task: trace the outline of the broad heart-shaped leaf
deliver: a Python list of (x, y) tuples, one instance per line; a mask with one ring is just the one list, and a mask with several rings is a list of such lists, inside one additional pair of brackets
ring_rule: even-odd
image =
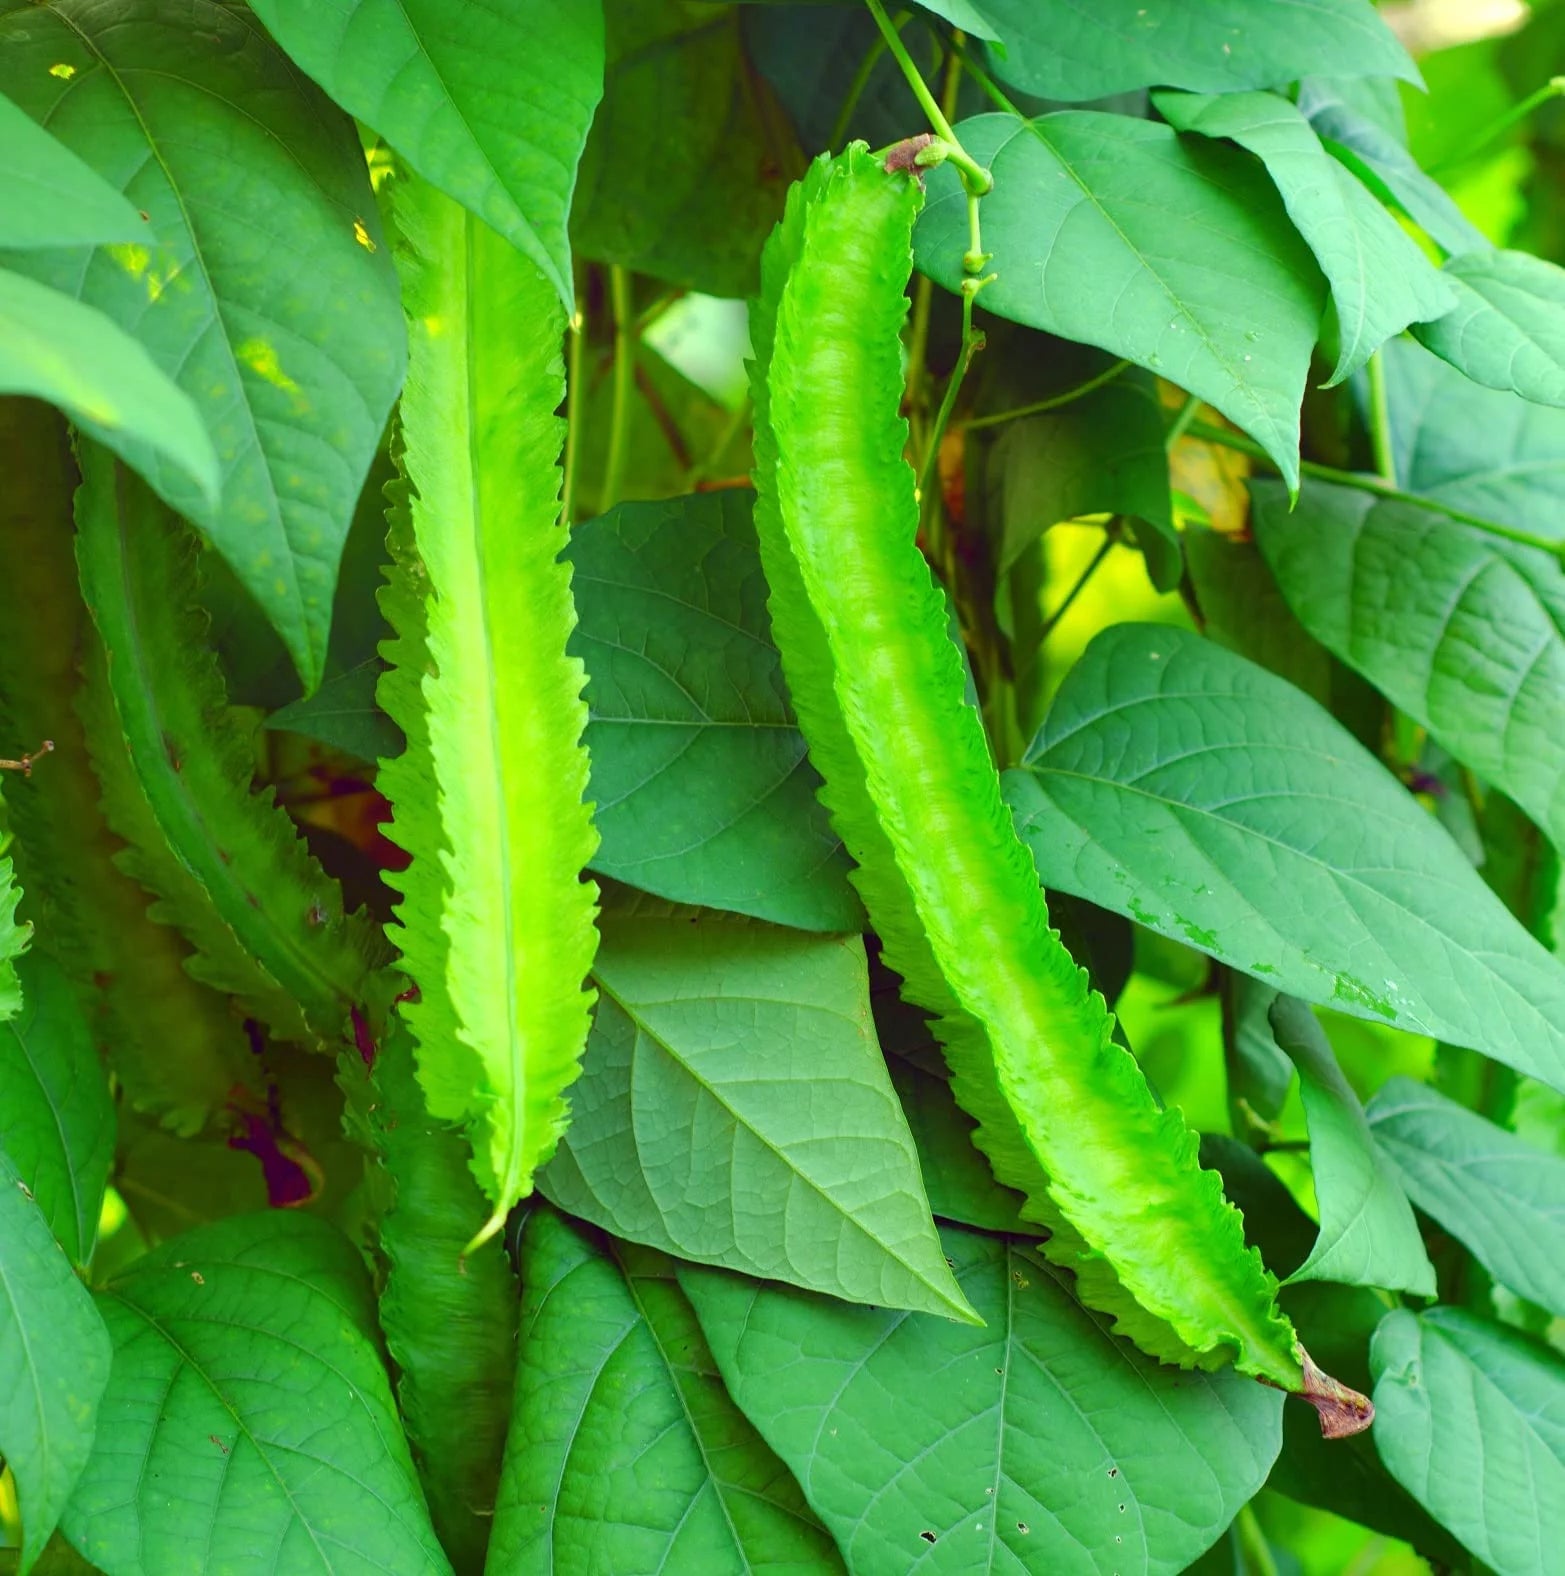
[(0, 1027), (0, 1144), (31, 1191), (61, 1247), (76, 1266), (86, 1267), (96, 1242), (102, 1201), (115, 1146), (115, 1115), (108, 1085), (80, 996), (61, 968), (45, 952), (35, 949), (15, 963), (23, 994), (23, 1011)]
[(1495, 536), (1409, 502), (1376, 499), (1363, 491), (1310, 481), (1295, 512), (1279, 484), (1252, 483), (1254, 530), (1278, 585), (1310, 634), (1365, 677), (1458, 758), (1517, 801), (1557, 844), (1565, 848), (1565, 572), (1554, 554)]
[[(1261, 167), (1235, 149), (1178, 136), (1171, 128), (1124, 116), (1070, 110), (1023, 123), (998, 113), (965, 120), (956, 130), (970, 154), (993, 171), (996, 189), (982, 203), (983, 242), (997, 278), (980, 295), (983, 307), (1004, 317), (1125, 356), (1204, 399), (1257, 439), (1292, 485), (1298, 474), (1298, 413), (1324, 299), (1324, 281)], [(918, 267), (948, 289), (958, 289), (969, 242), (965, 193), (953, 169), (941, 168), (929, 176), (929, 200), (914, 235)]]
[(1263, 1480), (1280, 1446), (1281, 1397), (1232, 1373), (1186, 1373), (1156, 1364), (1107, 1332), (1105, 1320), (1076, 1302), (1068, 1275), (1046, 1264), (1033, 1245), (950, 1227), (941, 1235), (964, 1291), (986, 1321), (980, 1329), (889, 1309), (852, 1308), (800, 1292), (686, 1265), (679, 1272), (731, 1394), (793, 1472), (856, 1574), (894, 1576), (912, 1570), (934, 1573), (1036, 1572), (1040, 1576), (1106, 1576), (1120, 1571), (1173, 1576), (1216, 1539)]
[(257, 0), (253, 8), (284, 49), (349, 113), (376, 129), (424, 179), (469, 209), (531, 258), (570, 307), (573, 297), (566, 223), (582, 150), (604, 85), (603, 8), (592, 0), (358, 0)]
[(140, 447), (180, 473), (190, 488), (209, 501), (217, 500), (221, 484), (217, 454), (190, 397), (170, 379), (140, 343), (104, 313), (24, 275), (0, 267), (0, 392), (38, 397), (64, 410), (76, 423), (111, 444)]
[(1418, 69), (1367, 0), (1270, 0), (1260, 9), (1245, 0), (1034, 0), (975, 0), (995, 29), (1002, 46), (989, 52), (994, 72), (1025, 91), (1054, 100), (1080, 102), (1142, 87), (1167, 86), (1213, 93), (1283, 86), (1305, 74), (1395, 76), (1418, 84)]
[(340, 554), (357, 497), (403, 374), (404, 338), (390, 258), (382, 245), (363, 156), (351, 123), (295, 72), (247, 11), (211, 0), (192, 0), (175, 12), (158, 0), (0, 0), (0, 88), (149, 217), (157, 245), (9, 253), (8, 265), (97, 309), (130, 334), (196, 404), (217, 452), (223, 486), (219, 502), (137, 432), (100, 425), (89, 428), (144, 474), (169, 503), (206, 532), (280, 633), (308, 689), (320, 678)]
[(603, 917), (604, 944), (594, 972), (600, 1000), (569, 1130), (540, 1184), (552, 1201), (625, 1237), (692, 1259), (780, 1279), (852, 1300), (972, 1317), (940, 1253), (910, 1136), (873, 1035), (863, 945), (858, 937), (817, 937), (710, 912), (650, 911)]
[(511, 1429), (487, 1570), (495, 1576), (524, 1571), (773, 1571), (779, 1576), (829, 1576), (843, 1568), (829, 1537), (815, 1520), (792, 1478), (726, 1393), (691, 1308), (662, 1255), (615, 1242), (540, 1205), (528, 1217), (521, 1240), (522, 1337)]
[(373, 1295), (357, 1249), (323, 1220), (285, 1211), (227, 1218), (168, 1241), (96, 1294), (115, 1351), (92, 1454), (68, 1505), (64, 1525), (71, 1543), (109, 1576), (171, 1576), (182, 1571), (246, 1570), (262, 1576), (318, 1576), (353, 1570), (426, 1576), (451, 1571), (431, 1529), (375, 1342)]
[[(578, 254), (718, 296), (744, 297), (757, 287), (760, 246), (781, 210), (787, 180), (777, 161), (767, 107), (755, 89), (742, 45), (740, 7), (725, 13), (648, 0), (618, 0), (604, 7), (608, 62), (603, 93), (581, 161), (579, 182), (570, 214), (571, 240)], [(649, 180), (649, 152), (657, 174)]]
[(321, 741), (369, 762), (396, 755), (405, 743), (397, 727), (376, 704), (376, 689), (384, 664), (372, 658), (323, 683), (315, 693), (283, 707), (267, 717), (267, 728), (293, 731)]
[(1007, 794), (1045, 885), (1077, 893), (1201, 950), (1292, 995), (1466, 1045), (1565, 1089), (1565, 970), (1515, 921), (1433, 819), (1333, 718), (1285, 682), (1189, 631), (1124, 623), (1100, 634), (1068, 677), (1021, 767), (1006, 772)]
[(23, 1574), (48, 1540), (92, 1447), (95, 1419), (110, 1370), (111, 1348), (100, 1316), (57, 1243), (24, 1180), (4, 1149), (0, 1149), (0, 1372), (0, 1453), (15, 1477), (21, 1513)]
[(1413, 328), (1416, 339), (1478, 383), (1548, 405), (1565, 407), (1565, 271), (1538, 257), (1515, 251), (1467, 252), (1449, 259), (1443, 275), (1456, 289), (1455, 310)]
[(1565, 1317), (1565, 1158), (1543, 1151), (1427, 1086), (1400, 1077), (1389, 1080), (1372, 1100), (1366, 1113), (1376, 1145), (1393, 1162), (1412, 1201), (1466, 1246), (1496, 1280), (1535, 1303)]
[(1165, 549), (1148, 556), (1148, 573), (1161, 590), (1177, 585), (1180, 571), (1179, 536), (1174, 526), (1164, 437), (1166, 425), (1151, 376), (1125, 373), (1113, 383), (1061, 409), (1008, 424), (988, 457), (989, 518), (997, 523), (1001, 534), (997, 572), (1004, 575), (1030, 545), (1054, 524), (1081, 515), (1100, 513), (1125, 514), (1146, 523)]
[(0, 144), (6, 148), (6, 164), (0, 171), (0, 247), (17, 248), (145, 242), (151, 239), (150, 223), (119, 192), (5, 96), (0, 94)]
[(1464, 215), (1444, 189), (1418, 166), (1405, 145), (1391, 130), (1352, 101), (1342, 85), (1326, 76), (1310, 76), (1300, 83), (1297, 104), (1331, 151), (1403, 209), (1443, 250), (1452, 253), (1489, 249), (1489, 241)]
[(580, 620), (570, 648), (586, 663), (591, 791), (601, 843), (592, 864), (599, 872), (673, 900), (729, 909), (805, 929), (847, 932), (863, 928), (863, 910), (847, 881), (848, 860), (815, 795), (819, 784), (787, 696), (766, 610), (766, 590), (751, 516), (753, 493), (727, 489), (664, 502), (624, 504), (576, 529), (569, 550)]
[(1329, 1041), (1307, 1004), (1281, 995), (1270, 1009), (1270, 1021), (1278, 1043), (1297, 1065), (1310, 1137), (1310, 1158), (1320, 1215), (1320, 1231), (1308, 1259), (1288, 1277), (1290, 1281), (1322, 1280), (1405, 1291), (1431, 1298), (1436, 1294), (1436, 1279), (1411, 1208), (1399, 1182), (1397, 1170), (1378, 1151), (1360, 1103), (1338, 1065)]
[(1392, 440), (1398, 480), (1403, 487), (1459, 510), (1549, 538), (1565, 538), (1565, 412), (1482, 387), (1405, 337), (1386, 345), (1384, 355)]
[(418, 1043), (418, 1072), (433, 1117), (467, 1126), (475, 1174), (495, 1207), (483, 1235), (494, 1235), (552, 1152), (568, 1117), (563, 1093), (577, 1075), (591, 1004), (583, 985), (596, 948), (595, 887), (580, 878), (598, 843), (588, 804), (582, 665), (565, 650), (576, 621), (559, 504), (564, 313), (542, 273), (495, 231), (428, 184), (412, 176), (397, 185), (399, 257), (413, 341), (408, 383), (399, 412), (405, 477), (390, 536), (395, 565), (382, 606), (398, 638), (381, 651), (395, 665), (380, 681), (381, 701), (408, 738), (404, 752), (383, 766), (379, 783), (396, 808), (389, 834), (413, 859), (392, 883), (402, 894), (392, 931), (421, 997), (405, 1013)]
[(1177, 130), (1236, 141), (1262, 160), (1276, 185), (1290, 216), (1312, 250), (1329, 284), (1339, 353), (1327, 387), (1347, 379), (1385, 341), (1412, 323), (1440, 316), (1457, 306), (1456, 293), (1375, 197), (1341, 163), (1328, 155), (1306, 117), (1287, 99), (1270, 93), (1237, 93), (1215, 97), (1165, 93), (1154, 96), (1157, 109)]
[(1565, 1359), (1529, 1338), (1460, 1309), (1440, 1307), (1417, 1316), (1403, 1309), (1389, 1313), (1376, 1331), (1371, 1351), (1377, 1413), (1373, 1439), (1387, 1468), (1431, 1514), (1486, 1564), (1508, 1576), (1553, 1576), (1565, 1535)]

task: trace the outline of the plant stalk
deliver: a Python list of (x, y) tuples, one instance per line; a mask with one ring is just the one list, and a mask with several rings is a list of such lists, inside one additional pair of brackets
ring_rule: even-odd
[(605, 512), (617, 502), (622, 488), (628, 441), (629, 409), (634, 380), (635, 337), (629, 272), (619, 265), (612, 265), (610, 271), (611, 300), (615, 331), (611, 417), (601, 496), (598, 502), (599, 513)]

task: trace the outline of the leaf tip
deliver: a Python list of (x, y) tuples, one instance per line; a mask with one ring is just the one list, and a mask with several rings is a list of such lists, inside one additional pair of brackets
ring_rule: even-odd
[(1301, 1346), (1298, 1351), (1303, 1374), (1303, 1389), (1298, 1393), (1318, 1411), (1322, 1437), (1329, 1440), (1351, 1437), (1370, 1429), (1376, 1412), (1370, 1399), (1338, 1381), (1318, 1368)]

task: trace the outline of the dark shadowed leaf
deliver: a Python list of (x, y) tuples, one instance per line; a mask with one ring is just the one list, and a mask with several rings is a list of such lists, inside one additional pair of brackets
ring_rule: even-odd
[(706, 911), (668, 910), (605, 916), (594, 978), (600, 997), (581, 1079), (572, 1091), (573, 1123), (540, 1184), (554, 1202), (620, 1235), (696, 1260), (784, 1280), (855, 1300), (971, 1317), (938, 1247), (911, 1137), (874, 1037), (861, 938), (817, 937)]
[(320, 678), (339, 558), (359, 492), (402, 377), (406, 347), (396, 285), (355, 129), (290, 64), (247, 11), (210, 0), (192, 0), (172, 9), (158, 0), (0, 0), (0, 88), (149, 217), (156, 243), (7, 254), (8, 265), (95, 308), (137, 339), (157, 365), (191, 397), (210, 434), (221, 468), (222, 496), (215, 506), (199, 484), (136, 431), (99, 423), (88, 427), (143, 473), (171, 505), (204, 529), (280, 633), (308, 688)]
[(1172, 628), (1122, 624), (1101, 633), (1069, 675), (1022, 766), (1006, 773), (1007, 794), (1045, 885), (1077, 893), (1191, 945), (1292, 995), (1478, 1049), (1565, 1088), (1565, 969), (1516, 923), (1438, 824), (1335, 720), (1287, 683), (1196, 635)]
[(342, 0), (257, 0), (254, 8), (284, 48), (344, 109), (380, 132), (417, 173), (474, 212), (534, 260), (570, 305), (573, 296), (566, 222), (584, 141), (602, 90), (604, 44), (601, 6), (576, 0)]
[[(994, 171), (995, 191), (983, 201), (983, 242), (996, 277), (979, 298), (988, 311), (1129, 358), (1201, 397), (1255, 437), (1288, 478), (1297, 478), (1299, 408), (1325, 295), (1322, 277), (1260, 165), (1222, 144), (1180, 138), (1171, 128), (1124, 116), (1070, 110), (1027, 122), (996, 114), (966, 119), (956, 130), (971, 154)], [(965, 194), (949, 166), (931, 172), (927, 205), (914, 233), (918, 267), (948, 289), (958, 288), (969, 241)]]
[(987, 1322), (982, 1329), (891, 1310), (858, 1308), (708, 1270), (679, 1271), (730, 1392), (798, 1479), (855, 1572), (1034, 1572), (1041, 1576), (1098, 1576), (1121, 1569), (1173, 1576), (1216, 1539), (1263, 1479), (1279, 1447), (1281, 1397), (1233, 1374), (1186, 1373), (1156, 1364), (1106, 1333), (1104, 1322), (1074, 1301), (1068, 1275), (1049, 1267), (1030, 1244), (949, 1227), (942, 1236), (964, 1290)]
[(522, 1239), (522, 1342), (510, 1438), (487, 1570), (497, 1575), (523, 1571), (776, 1572), (778, 1576), (828, 1576), (843, 1569), (829, 1538), (815, 1519), (792, 1477), (727, 1395), (692, 1311), (662, 1255), (621, 1244), (539, 1206), (529, 1215)]
[(279, 709), (267, 718), (266, 727), (292, 731), (320, 741), (369, 763), (399, 754), (404, 744), (401, 732), (376, 703), (376, 686), (385, 665), (374, 657), (323, 683), (313, 694)]

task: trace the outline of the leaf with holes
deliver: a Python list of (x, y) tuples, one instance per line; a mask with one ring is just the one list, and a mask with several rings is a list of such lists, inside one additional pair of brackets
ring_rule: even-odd
[(114, 1347), (113, 1372), (101, 1406), (96, 1444), (65, 1514), (65, 1532), (77, 1549), (110, 1576), (164, 1576), (176, 1570), (254, 1569), (303, 1576), (352, 1568), (424, 1576), (451, 1570), (432, 1532), (377, 1349), (371, 1288), (357, 1249), (324, 1221), (299, 1214), (277, 1211), (229, 1218), (168, 1241), (96, 1294)]
[(144, 473), (163, 497), (205, 531), (280, 633), (308, 688), (320, 679), (340, 554), (357, 497), (402, 377), (404, 339), (390, 259), (380, 241), (375, 205), (353, 125), (301, 79), (245, 10), (210, 0), (192, 0), (176, 15), (158, 0), (0, 0), (0, 89), (148, 216), (157, 243), (6, 254), (7, 265), (94, 308), (129, 333), (196, 404), (218, 454), (222, 491), (218, 501), (137, 431), (91, 422), (91, 430)]
[(766, 610), (766, 593), (747, 491), (726, 490), (662, 502), (624, 504), (576, 529), (569, 550), (580, 620), (571, 645), (587, 667), (592, 798), (602, 842), (592, 862), (598, 872), (674, 900), (733, 910), (805, 929), (848, 932), (863, 928), (863, 910), (847, 881), (848, 860), (815, 795), (819, 783), (787, 696)]
[(679, 1272), (732, 1396), (797, 1477), (855, 1572), (1033, 1572), (1040, 1576), (1094, 1576), (1121, 1569), (1173, 1576), (1211, 1544), (1263, 1481), (1280, 1445), (1282, 1397), (1232, 1373), (1187, 1373), (1158, 1365), (1107, 1333), (1106, 1320), (1076, 1303), (1069, 1275), (1048, 1265), (1032, 1245), (951, 1227), (941, 1234), (962, 1288), (986, 1321), (982, 1329), (892, 1310), (848, 1307), (806, 1294), (688, 1265)]
[[(1171, 128), (1123, 116), (1071, 110), (1020, 123), (1006, 115), (975, 116), (955, 128), (970, 154), (993, 171), (996, 189), (982, 203), (983, 238), (996, 278), (981, 294), (983, 307), (1004, 317), (1124, 356), (1203, 398), (1259, 441), (1290, 483), (1297, 481), (1300, 404), (1324, 301), (1324, 281), (1263, 169), (1245, 155), (1223, 145), (1180, 138)], [(958, 289), (969, 242), (966, 197), (955, 171), (945, 165), (929, 176), (929, 199), (914, 236), (918, 267), (948, 289)]]
[(1099, 634), (1068, 677), (1021, 766), (1005, 773), (1009, 800), (1045, 885), (1071, 891), (1197, 948), (1292, 995), (1466, 1045), (1565, 1089), (1565, 969), (1519, 926), (1433, 819), (1333, 718), (1285, 682), (1186, 630), (1123, 623)]
[(604, 45), (601, 7), (572, 0), (336, 0), (256, 0), (255, 11), (294, 60), (352, 115), (379, 131), (422, 177), (470, 210), (532, 259), (570, 307), (573, 293), (566, 223), (582, 150), (603, 87)]
[(540, 1206), (530, 1214), (522, 1236), (522, 1342), (510, 1436), (488, 1570), (765, 1571), (782, 1576), (828, 1576), (843, 1569), (829, 1538), (813, 1517), (796, 1484), (726, 1393), (690, 1307), (662, 1255), (622, 1244)]
[(600, 1001), (569, 1131), (540, 1183), (552, 1201), (625, 1237), (695, 1260), (746, 1270), (858, 1301), (923, 1309), (959, 1319), (972, 1317), (939, 1250), (910, 1135), (874, 1039), (862, 942), (858, 937), (817, 937), (710, 912), (670, 910), (604, 916), (604, 945), (594, 973)]

